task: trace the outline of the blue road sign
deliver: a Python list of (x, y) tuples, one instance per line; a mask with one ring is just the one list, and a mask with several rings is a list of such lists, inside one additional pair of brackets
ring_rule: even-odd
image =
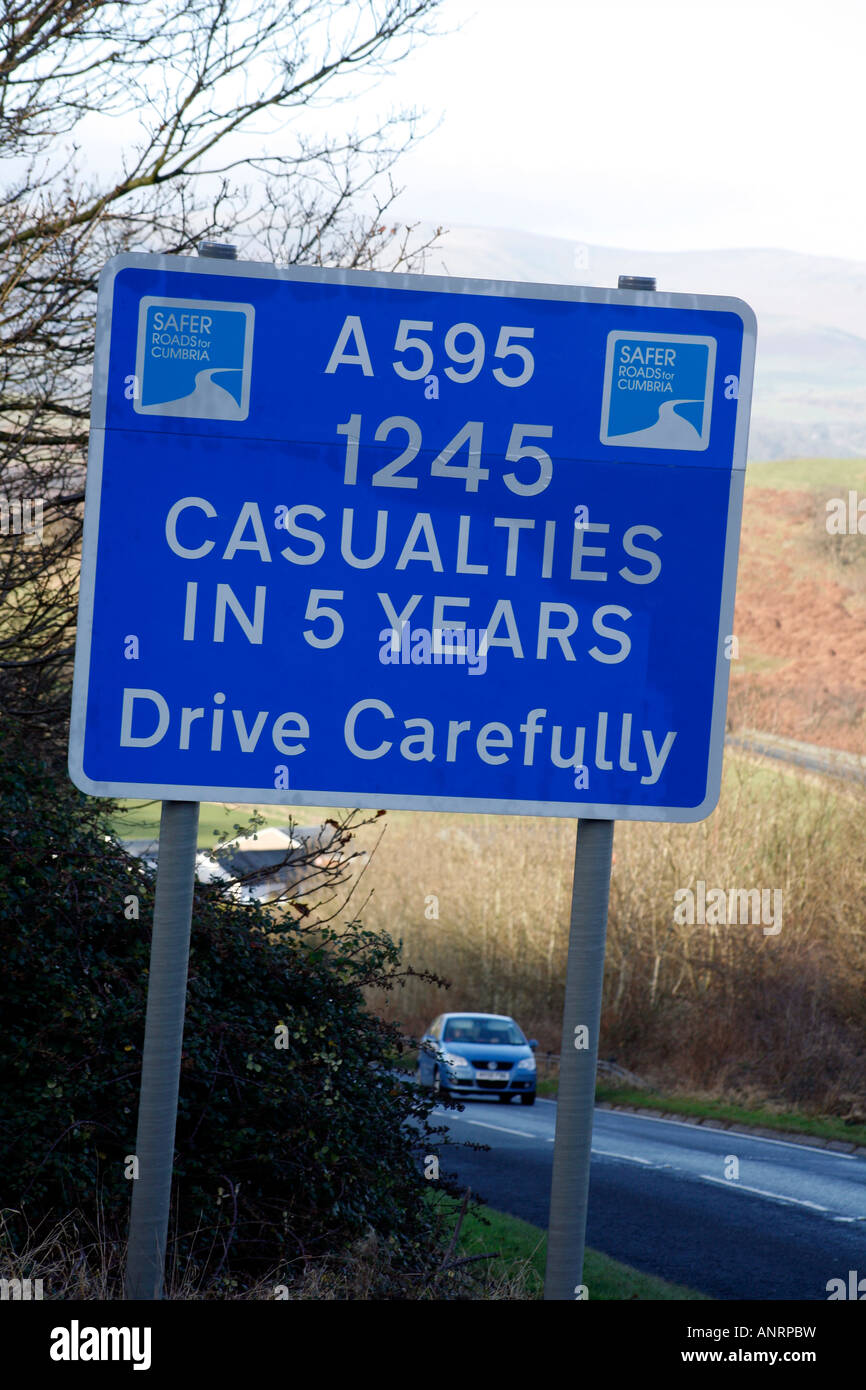
[(70, 752), (71, 779), (89, 794), (307, 805), (347, 805), (686, 821), (707, 816), (719, 794), (755, 336), (754, 313), (738, 299), (301, 268), (127, 254), (110, 261), (101, 278)]

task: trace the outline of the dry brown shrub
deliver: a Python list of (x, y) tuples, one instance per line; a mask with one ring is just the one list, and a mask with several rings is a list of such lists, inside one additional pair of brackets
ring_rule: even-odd
[[(863, 1107), (866, 1053), (866, 863), (857, 848), (862, 838), (863, 798), (855, 790), (782, 769), (770, 760), (728, 756), (721, 804), (708, 820), (695, 824), (620, 822), (616, 831), (616, 862), (612, 877), (601, 1052), (669, 1091), (686, 1090), (845, 1115)], [(404, 939), (406, 961), (450, 979), (449, 991), (410, 980), (404, 991), (370, 1002), (416, 1035), (444, 1008), (511, 1013), (543, 1049), (559, 1050), (574, 830), (573, 821), (429, 814), (397, 818), (367, 872), (375, 891), (365, 915), (369, 923)], [(700, 879), (710, 888), (782, 890), (782, 930), (765, 935), (762, 922), (715, 926), (674, 922), (675, 890), (694, 888)]]

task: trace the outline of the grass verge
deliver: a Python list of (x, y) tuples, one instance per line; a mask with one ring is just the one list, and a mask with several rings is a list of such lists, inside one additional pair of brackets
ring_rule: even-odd
[[(832, 1117), (814, 1117), (793, 1110), (780, 1112), (748, 1107), (724, 1100), (696, 1099), (685, 1097), (666, 1098), (638, 1090), (599, 1085), (596, 1090), (596, 1099), (622, 1105), (633, 1106), (704, 1119), (713, 1119), (734, 1124), (742, 1124), (866, 1146), (866, 1125), (860, 1124), (849, 1125), (843, 1120)], [(547, 1093), (556, 1096), (556, 1082), (551, 1080), (552, 1091)]]
[[(463, 1221), (459, 1246), (461, 1257), (495, 1252), (499, 1259), (490, 1261), (491, 1296), (534, 1300), (542, 1298), (546, 1255), (546, 1232), (524, 1220), (486, 1207), (468, 1212)], [(631, 1300), (656, 1301), (705, 1300), (706, 1296), (693, 1290), (641, 1272), (597, 1251), (586, 1250), (584, 1276), (590, 1300)]]

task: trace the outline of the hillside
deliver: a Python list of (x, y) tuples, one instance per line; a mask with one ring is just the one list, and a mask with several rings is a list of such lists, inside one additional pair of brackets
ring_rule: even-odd
[(798, 460), (748, 469), (738, 576), (734, 628), (740, 644), (740, 658), (732, 664), (728, 725), (733, 729), (756, 729), (860, 754), (866, 753), (866, 536), (827, 534), (827, 500), (847, 497), (849, 490), (866, 497), (866, 465), (852, 460)]
[(655, 275), (661, 290), (732, 295), (745, 299), (756, 310), (759, 326), (756, 380), (749, 459), (756, 461), (804, 456), (866, 457), (866, 263), (776, 250), (752, 249), (667, 253), (591, 246), (566, 240), (492, 228), (451, 227), (425, 262), (427, 273), (496, 279), (615, 286), (620, 273)]

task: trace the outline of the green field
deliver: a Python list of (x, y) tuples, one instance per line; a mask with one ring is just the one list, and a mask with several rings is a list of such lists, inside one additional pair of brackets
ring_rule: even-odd
[(801, 490), (810, 489), (821, 491), (839, 489), (840, 496), (850, 488), (866, 494), (866, 460), (857, 458), (835, 459), (804, 459), (751, 463), (746, 468), (746, 486)]
[[(201, 803), (198, 840), (199, 848), (212, 848), (220, 842), (250, 832), (252, 815), (257, 812), (263, 817), (262, 826), (288, 828), (291, 822), (297, 825), (319, 824), (326, 818), (336, 816), (333, 808), (288, 807), (277, 805), (253, 806), (216, 803)], [(118, 802), (119, 811), (111, 818), (112, 827), (118, 837), (125, 840), (158, 838), (161, 806), (159, 801), (126, 800)]]

